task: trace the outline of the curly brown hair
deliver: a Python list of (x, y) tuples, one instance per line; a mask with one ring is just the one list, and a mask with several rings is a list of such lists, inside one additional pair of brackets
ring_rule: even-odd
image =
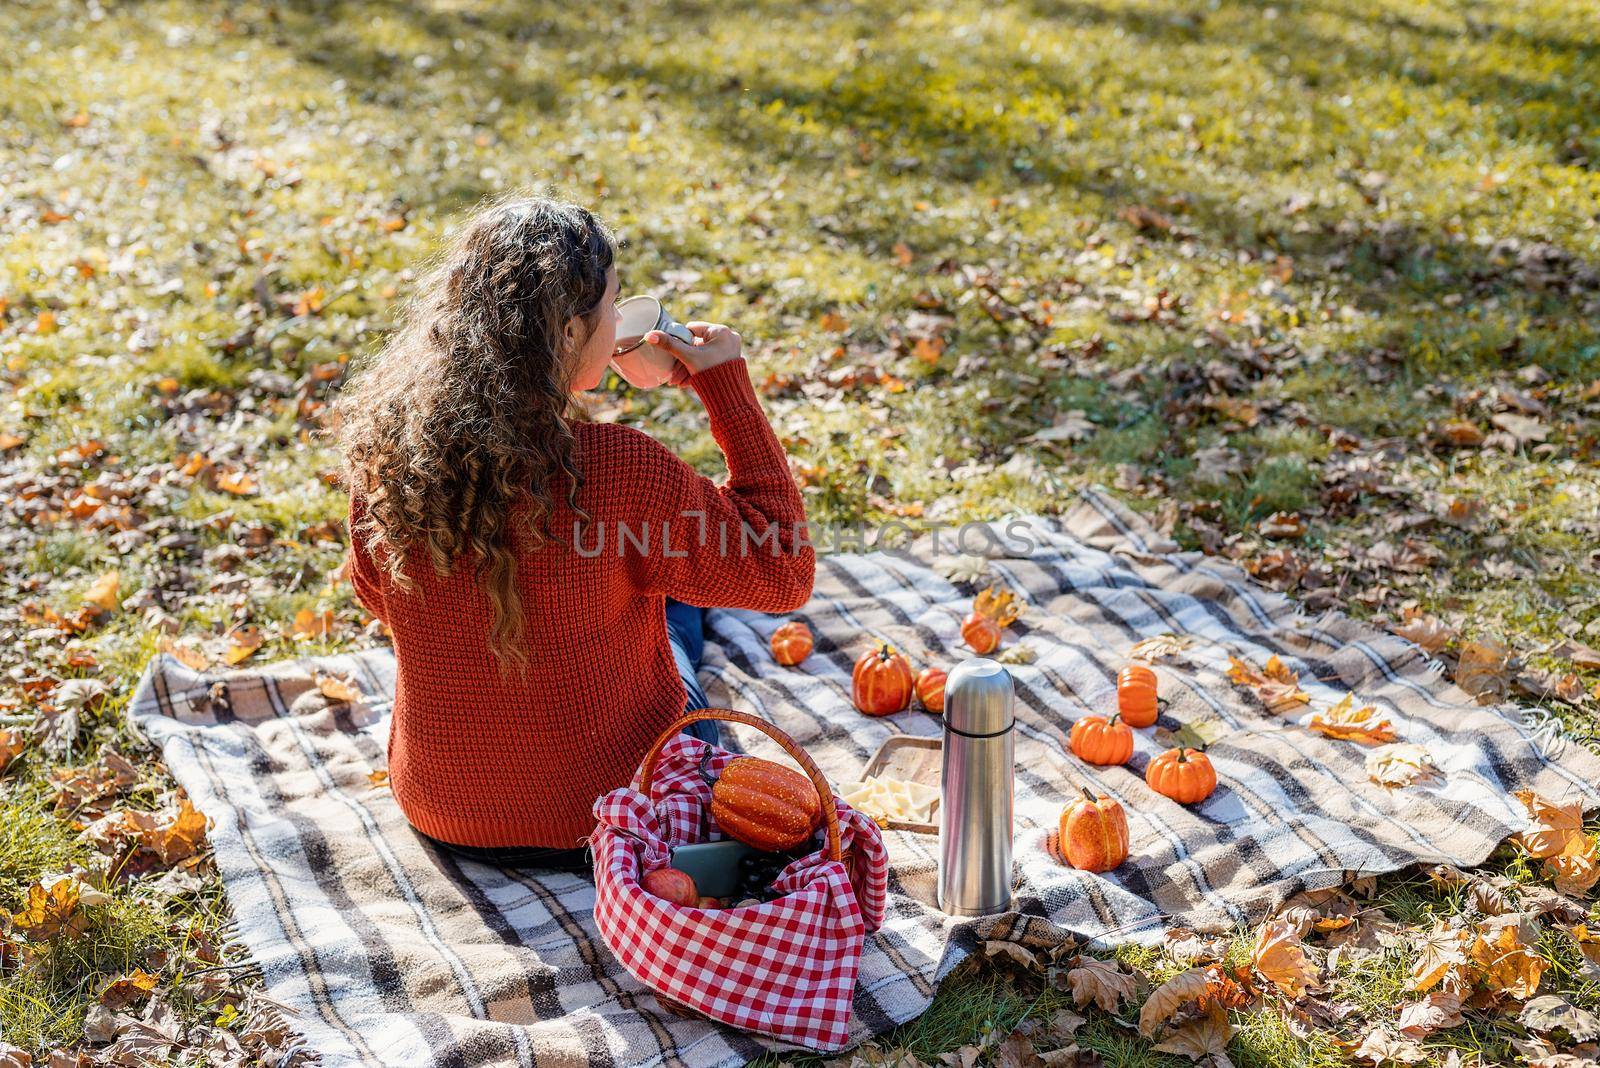
[(589, 518), (577, 503), (582, 482), (571, 421), (582, 418), (568, 387), (582, 343), (572, 344), (565, 328), (574, 315), (595, 329), (614, 256), (613, 237), (603, 223), (583, 207), (542, 196), (518, 195), (483, 204), (460, 226), (422, 279), (397, 331), (354, 375), (334, 405), (346, 489), (366, 502), (360, 531), (399, 589), (416, 590), (404, 567), (422, 553), (440, 575), (449, 574), (463, 556), (475, 563), (475, 579), (491, 604), (490, 648), (504, 671), (510, 663), (527, 666), (525, 614), (515, 581), (517, 550), (544, 546), (554, 502), (552, 489), (565, 481), (567, 502), (584, 522)]

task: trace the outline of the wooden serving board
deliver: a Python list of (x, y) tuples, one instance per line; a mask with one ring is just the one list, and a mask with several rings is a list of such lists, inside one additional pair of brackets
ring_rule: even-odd
[[(898, 735), (885, 740), (866, 766), (863, 777), (873, 776), (915, 782), (941, 789), (943, 756), (941, 739)], [(932, 803), (934, 821), (926, 823), (895, 820), (887, 821), (886, 829), (923, 833), (937, 834), (939, 829), (937, 818), (942, 797)]]

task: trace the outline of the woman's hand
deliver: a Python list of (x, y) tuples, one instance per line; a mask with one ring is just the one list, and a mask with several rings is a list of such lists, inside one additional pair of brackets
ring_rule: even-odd
[(726, 325), (691, 320), (683, 325), (695, 338), (694, 344), (690, 345), (660, 331), (652, 330), (644, 337), (647, 343), (669, 350), (679, 361), (669, 381), (680, 386), (692, 375), (740, 357), (742, 353), (742, 340), (739, 334)]

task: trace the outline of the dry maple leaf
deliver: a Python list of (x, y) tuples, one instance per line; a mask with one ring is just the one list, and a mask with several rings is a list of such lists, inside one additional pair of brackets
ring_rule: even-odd
[(190, 646), (177, 644), (170, 639), (165, 639), (160, 646), (160, 651), (172, 656), (185, 666), (196, 672), (203, 672), (207, 670), (210, 662), (204, 653)]
[(1575, 1006), (1565, 999), (1554, 995), (1544, 995), (1528, 1001), (1519, 1016), (1519, 1021), (1532, 1030), (1544, 1033), (1565, 1031), (1573, 1041), (1584, 1042), (1600, 1037), (1600, 1019), (1587, 1010)]
[(16, 929), (28, 935), (31, 941), (43, 941), (63, 935), (75, 938), (87, 928), (87, 918), (79, 911), (81, 884), (72, 877), (57, 880), (47, 887), (38, 882), (28, 888), (25, 907), (12, 915), (12, 922)]
[(26, 745), (26, 740), (22, 731), (5, 728), (0, 728), (0, 774), (4, 773), (15, 758), (22, 752)]
[(124, 829), (136, 839), (140, 847), (150, 851), (163, 866), (169, 867), (199, 852), (204, 846), (210, 820), (194, 808), (188, 797), (182, 797), (177, 810), (168, 818), (156, 813), (133, 810), (123, 811)]
[(120, 575), (117, 570), (111, 570), (97, 578), (84, 595), (83, 602), (105, 612), (112, 612), (118, 607)]
[(1128, 659), (1147, 661), (1154, 661), (1178, 656), (1194, 644), (1193, 637), (1168, 634), (1162, 634), (1138, 641), (1129, 649)]
[(1402, 1036), (1415, 1040), (1420, 1040), (1435, 1031), (1462, 1024), (1460, 994), (1439, 989), (1426, 995), (1422, 999), (1401, 1006), (1399, 1014), (1399, 1031)]
[(1411, 641), (1430, 654), (1435, 654), (1457, 636), (1456, 631), (1434, 616), (1419, 612), (1413, 611), (1407, 613), (1405, 620), (1401, 625), (1390, 627), (1394, 633)]
[(1472, 947), (1472, 961), (1477, 971), (1479, 980), (1493, 992), (1505, 994), (1518, 999), (1527, 999), (1536, 992), (1548, 963), (1532, 947), (1538, 936), (1536, 926), (1520, 915), (1490, 917), (1480, 926), (1478, 939)]
[(1227, 949), (1222, 939), (1208, 939), (1187, 928), (1174, 928), (1166, 931), (1162, 948), (1168, 957), (1180, 962), (1193, 964), (1219, 960)]
[(354, 703), (363, 700), (363, 694), (349, 677), (314, 672), (313, 677), (321, 694), (331, 700), (339, 702)]
[(1581, 897), (1586, 896), (1600, 878), (1600, 856), (1597, 856), (1596, 843), (1593, 839), (1584, 838), (1581, 846), (1570, 852), (1546, 859), (1543, 866), (1544, 874), (1551, 879), (1556, 890), (1562, 893)]
[(1416, 1063), (1426, 1059), (1426, 1053), (1417, 1043), (1407, 1038), (1399, 1036), (1385, 1028), (1377, 1028), (1368, 1034), (1352, 1052), (1352, 1056), (1375, 1065), (1390, 1063)]
[(1509, 648), (1498, 642), (1468, 642), (1461, 645), (1455, 679), (1458, 686), (1481, 703), (1491, 703), (1504, 698), (1509, 688), (1511, 655)]
[(1580, 923), (1564, 928), (1576, 944), (1583, 957), (1591, 964), (1600, 965), (1600, 931), (1593, 931), (1585, 924)]
[(973, 611), (989, 618), (1002, 628), (1008, 626), (1019, 617), (1022, 605), (1018, 603), (1014, 592), (996, 585), (991, 585), (976, 595), (973, 604)]
[(293, 634), (298, 637), (326, 639), (332, 632), (335, 616), (330, 608), (318, 614), (307, 607), (297, 612), (291, 628)]
[(1417, 948), (1417, 958), (1412, 968), (1410, 986), (1414, 991), (1425, 992), (1439, 986), (1452, 991), (1461, 989), (1466, 985), (1468, 960), (1468, 933), (1441, 920), (1429, 930), (1411, 933), (1410, 940)]
[(1236, 684), (1251, 687), (1270, 713), (1281, 714), (1309, 703), (1309, 696), (1298, 688), (1298, 676), (1274, 654), (1260, 671), (1236, 656), (1229, 655), (1230, 667), (1226, 676)]
[(1392, 743), (1370, 752), (1365, 760), (1365, 769), (1371, 781), (1388, 789), (1428, 784), (1441, 780), (1443, 776), (1422, 746), (1414, 743)]
[(1235, 1029), (1229, 1021), (1227, 1012), (1219, 1006), (1212, 1006), (1205, 1014), (1171, 1031), (1154, 1048), (1160, 1051), (1185, 1056), (1197, 1062), (1207, 1062), (1219, 1068), (1232, 1068), (1232, 1064), (1225, 1051)]
[(135, 970), (118, 976), (108, 981), (97, 997), (98, 1003), (108, 1009), (114, 1011), (122, 1008), (149, 995), (153, 990), (157, 980), (156, 976), (141, 969)]
[(1348, 693), (1336, 705), (1313, 714), (1308, 724), (1311, 729), (1328, 737), (1371, 745), (1394, 741), (1396, 737), (1389, 720), (1380, 718), (1377, 709), (1372, 706), (1353, 707), (1353, 694)]
[(389, 773), (387, 769), (376, 769), (369, 773), (369, 783), (375, 789), (379, 789), (388, 786), (389, 782)]
[(264, 637), (259, 627), (253, 624), (236, 628), (229, 637), (229, 645), (224, 656), (225, 662), (230, 665), (237, 665), (254, 654), (263, 645)]
[(228, 471), (218, 474), (216, 485), (218, 489), (235, 495), (246, 496), (255, 494), (258, 490), (258, 485), (254, 475), (247, 472)]
[(1138, 1026), (1139, 1032), (1144, 1037), (1151, 1037), (1175, 1016), (1182, 1007), (1199, 1000), (1211, 993), (1214, 975), (1211, 967), (1196, 967), (1175, 976), (1152, 991), (1141, 1009)]
[(1107, 1012), (1113, 1013), (1133, 994), (1135, 978), (1131, 973), (1124, 972), (1117, 961), (1080, 956), (1072, 969), (1067, 972), (1066, 978), (1076, 1006), (1083, 1007), (1092, 1002)]
[(1583, 829), (1583, 808), (1581, 796), (1559, 804), (1530, 790), (1517, 790), (1515, 796), (1524, 806), (1535, 826), (1517, 835), (1517, 840), (1532, 858), (1546, 858), (1572, 852), (1585, 844)]
[(1263, 536), (1281, 539), (1294, 539), (1303, 536), (1308, 528), (1305, 519), (1297, 513), (1283, 512), (1279, 511), (1272, 514), (1260, 522), (1259, 529)]
[(1308, 958), (1299, 933), (1293, 924), (1280, 920), (1270, 920), (1261, 926), (1252, 956), (1252, 964), (1257, 972), (1267, 979), (1293, 1000), (1319, 985), (1316, 968)]

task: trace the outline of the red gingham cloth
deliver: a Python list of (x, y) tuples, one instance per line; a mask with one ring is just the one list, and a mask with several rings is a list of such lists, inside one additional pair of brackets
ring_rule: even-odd
[(841, 826), (841, 848), (852, 854), (850, 866), (827, 859), (826, 845), (784, 867), (773, 886), (784, 895), (761, 905), (719, 910), (680, 907), (648, 893), (638, 883), (644, 873), (667, 865), (671, 847), (724, 838), (709, 819), (711, 789), (701, 774), (701, 763), (713, 775), (738, 755), (681, 733), (662, 748), (648, 799), (633, 785), (600, 796), (593, 807), (598, 826), (592, 839), (597, 891), (594, 915), (599, 934), (628, 972), (652, 991), (727, 1024), (825, 1052), (848, 1046), (848, 1023), (865, 934), (881, 927), (886, 908), (887, 854), (877, 824), (834, 797)]

